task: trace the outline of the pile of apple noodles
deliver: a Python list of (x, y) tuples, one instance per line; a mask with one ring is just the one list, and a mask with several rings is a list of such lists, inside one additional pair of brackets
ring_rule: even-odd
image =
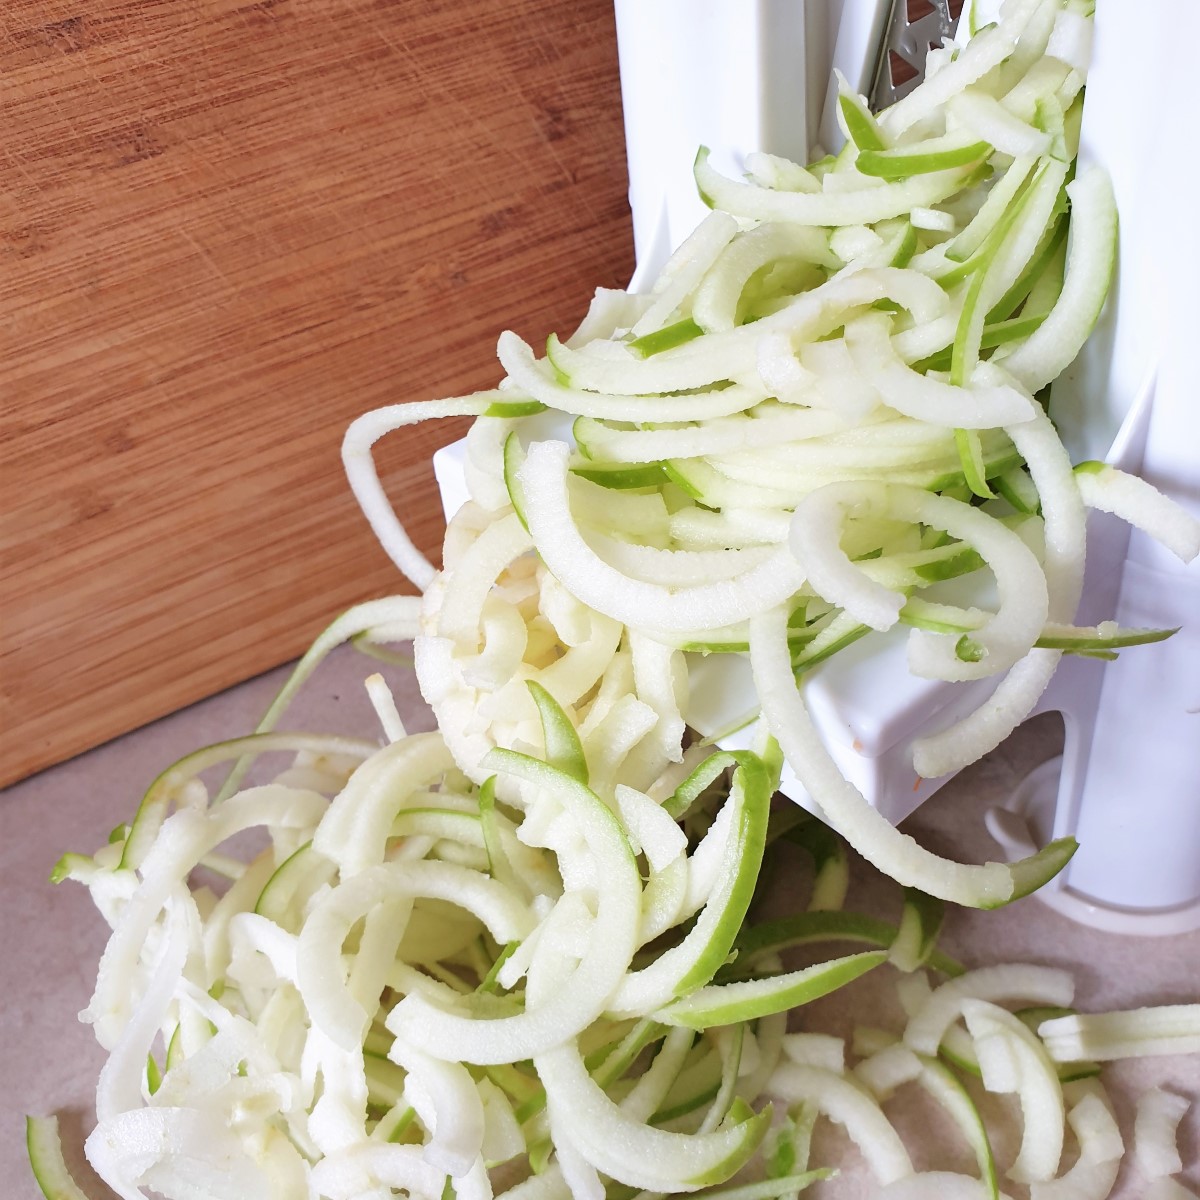
[[(1099, 463), (1072, 465), (1045, 411), (1043, 389), (1077, 353), (1104, 304), (1117, 223), (1105, 173), (1073, 166), (1091, 24), (1079, 0), (1008, 0), (997, 22), (932, 52), (924, 84), (877, 118), (844, 91), (845, 150), (808, 166), (752, 154), (743, 181), (721, 177), (700, 154), (696, 182), (713, 210), (645, 295), (601, 291), (580, 331), (539, 358), (512, 333), (499, 340), (505, 382), (493, 392), (372, 412), (353, 425), (344, 447), (352, 485), (384, 546), (424, 595), (377, 600), (346, 613), (313, 647), (255, 735), (197, 752), (162, 774), (135, 815), (96, 856), (66, 855), (55, 874), (84, 882), (113, 929), (84, 1018), (108, 1052), (85, 1153), (94, 1170), (125, 1200), (153, 1191), (174, 1200), (376, 1200), (399, 1193), (430, 1200), (610, 1200), (698, 1191), (727, 1200), (792, 1198), (838, 1166), (810, 1157), (814, 1122), (842, 1124), (885, 1197), (999, 1197), (1001, 1176), (1042, 1200), (1107, 1196), (1127, 1147), (1099, 1080), (1100, 1059), (1200, 1050), (1200, 1005), (1077, 1015), (1066, 971), (1016, 963), (965, 969), (936, 948), (944, 901), (994, 908), (1043, 884), (1071, 857), (1068, 839), (1018, 864), (948, 862), (899, 833), (842, 777), (813, 728), (801, 691), (805, 672), (860, 636), (908, 624), (910, 669), (933, 679), (999, 681), (983, 707), (915, 744), (917, 773), (940, 777), (987, 753), (1030, 712), (1063, 652), (1105, 655), (1170, 632), (1076, 627), (1086, 508), (1107, 508), (1190, 557), (1200, 548), (1198, 524), (1147, 485)], [(407, 640), (440, 731), (406, 737), (384, 680), (368, 681), (387, 743), (271, 731), (294, 692), (332, 645)], [(449, 524), (441, 572), (414, 551), (385, 498), (369, 454), (379, 436), (418, 419), (474, 415), (466, 447), (467, 502)], [(748, 655), (762, 716), (754, 751), (722, 751), (689, 735), (688, 662), (694, 652)], [(892, 973), (908, 1025), (840, 1038), (788, 1031), (788, 1012), (869, 972)], [(885, 1103), (914, 1084), (944, 1109), (977, 1161), (977, 1172), (917, 1171)], [(1140, 1101), (1134, 1142), (1148, 1197), (1186, 1196), (1174, 1130), (1188, 1101), (1156, 1089)], [(800, 848), (815, 864), (807, 910), (777, 921), (748, 921), (765, 856)], [(905, 889), (899, 925), (845, 910), (848, 843)], [(30, 1120), (31, 1160), (48, 1197), (76, 1197), (52, 1119)], [(976, 1102), (982, 1090), (1016, 1096), (999, 1163)], [(828, 823), (771, 800), (785, 759)], [(291, 763), (267, 784), (241, 786), (251, 758), (283, 750)], [(931, 588), (950, 578), (980, 579), (979, 600), (964, 605)], [(827, 943), (838, 951), (797, 968), (784, 959), (789, 947)], [(221, 847), (250, 829), (262, 848), (247, 863)], [(213, 798), (200, 776), (224, 763), (234, 770)], [(224, 876), (224, 885), (198, 883), (197, 866)]]

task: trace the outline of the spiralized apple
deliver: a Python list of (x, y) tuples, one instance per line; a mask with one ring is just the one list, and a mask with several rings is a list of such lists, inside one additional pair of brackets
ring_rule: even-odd
[[(715, 212), (673, 257), (645, 298), (600, 294), (580, 333), (564, 341), (551, 336), (543, 359), (511, 332), (499, 339), (504, 385), (474, 401), (482, 413), (468, 442), (471, 501), (451, 524), (444, 569), (426, 589), (417, 674), (461, 769), (478, 783), (491, 748), (538, 746), (538, 727), (524, 682), (544, 685), (581, 728), (595, 729), (615, 690), (622, 652), (631, 643), (751, 654), (765, 719), (818, 807), (883, 870), (961, 904), (996, 905), (1040, 886), (1070, 858), (1071, 842), (1055, 843), (1039, 860), (956, 874), (879, 830), (859, 797), (825, 761), (783, 676), (801, 672), (867, 631), (910, 621), (913, 672), (943, 681), (997, 680), (983, 705), (913, 743), (917, 775), (940, 779), (995, 748), (1036, 705), (1063, 653), (1103, 654), (1168, 632), (1071, 627), (1083, 580), (1085, 507), (1099, 504), (1131, 517), (1189, 558), (1200, 548), (1197, 522), (1147, 485), (1084, 466), (1077, 473), (1034, 391), (1069, 363), (1098, 316), (1112, 272), (1116, 231), (1111, 187), (1094, 166), (1068, 184), (1081, 102), (1082, 68), (1053, 57), (1080, 38), (1052, 32), (1082, 18), (1049, 0), (1023, 0), (945, 61), (912, 97), (878, 120), (843, 91), (847, 149), (799, 174), (773, 165), (766, 182), (724, 180), (700, 154), (695, 178)], [(639, 704), (604, 717), (636, 787), (645, 787), (678, 751), (674, 736), (651, 735), (651, 715), (669, 708), (686, 725), (686, 657), (673, 653), (625, 690)], [(363, 418), (347, 438), (347, 467), (398, 565), (421, 587), (430, 581), (382, 512), (361, 448), (403, 409)], [(993, 576), (1000, 603), (949, 614), (923, 595), (932, 580), (978, 571)], [(564, 419), (549, 437), (544, 416), (516, 416), (521, 405), (558, 411)], [(947, 564), (924, 575), (915, 555), (943, 552)], [(548, 578), (581, 607), (566, 618)], [(781, 619), (788, 632), (763, 648), (769, 622)], [(469, 397), (429, 414), (470, 409)], [(913, 207), (943, 215), (912, 221)]]
[[(134, 819), (93, 856), (65, 855), (54, 875), (86, 884), (113, 930), (85, 1016), (107, 1052), (86, 1156), (121, 1200), (142, 1200), (148, 1187), (171, 1200), (379, 1200), (400, 1190), (417, 1200), (601, 1200), (608, 1194), (700, 1192), (722, 1200), (789, 1200), (832, 1169), (809, 1164), (816, 1115), (843, 1124), (886, 1196), (1001, 1196), (987, 1125), (942, 1055), (1022, 1101), (1020, 1152), (1007, 1171), (1045, 1197), (1099, 1193), (1114, 1175), (1122, 1143), (1099, 1093), (1063, 1097), (1073, 1059), (1195, 1049), (1193, 1007), (1093, 1018), (1065, 1014), (1073, 983), (1051, 968), (1009, 966), (967, 971), (936, 949), (943, 900), (990, 908), (1035, 890), (1070, 859), (1072, 841), (1054, 842), (1022, 863), (958, 864), (896, 831), (841, 774), (811, 724), (803, 674), (866, 631), (910, 623), (912, 669), (948, 681), (998, 677), (989, 703), (915, 745), (916, 770), (937, 777), (990, 750), (1032, 709), (1062, 652), (1102, 654), (1170, 633), (1072, 625), (1083, 578), (1085, 507), (1115, 510), (1189, 558), (1200, 551), (1198, 524), (1151, 488), (1096, 463), (1073, 469), (1036, 392), (1072, 359), (1102, 308), (1115, 248), (1113, 196), (1102, 171), (1071, 173), (1089, 26), (1082, 0), (1007, 0), (996, 23), (932, 53), (927, 81), (879, 119), (843, 89), (844, 151), (807, 166), (756, 154), (745, 181), (722, 178), (700, 152), (694, 176), (714, 212), (680, 248), (646, 296), (601, 290), (579, 331), (538, 355), (511, 331), (499, 339), (502, 386), (473, 396), (392, 406), (358, 418), (343, 443), (350, 484), (386, 552), (423, 595), (363, 604), (335, 621), (303, 660), (255, 734), (188, 756), (153, 783)], [(290, 698), (332, 647), (348, 640), (382, 656), (381, 643), (413, 638), (416, 677), (440, 728), (408, 737), (383, 677), (367, 681), (384, 742), (274, 732)], [(387, 498), (370, 453), (379, 438), (422, 419), (474, 417), (466, 448), (467, 502), (448, 525), (440, 571), (413, 544)], [(748, 654), (764, 722), (753, 751), (722, 752), (689, 737), (689, 651)], [(787, 1011), (878, 971), (902, 973), (908, 1031), (859, 1031), (848, 1071), (842, 1042), (787, 1039)], [(913, 1081), (959, 1125), (980, 1174), (920, 1171), (881, 1101)], [(809, 911), (781, 928), (746, 926), (764, 858), (784, 845), (807, 850), (814, 863)], [(900, 926), (844, 911), (850, 861), (840, 837), (907, 889)], [(48, 1198), (78, 1200), (52, 1120), (29, 1120), (29, 1155)], [(994, 578), (998, 603), (959, 606), (922, 593), (931, 580), (977, 571)], [(830, 826), (770, 803), (785, 757)], [(839, 938), (870, 948), (793, 967), (783, 951)], [(1038, 1032), (995, 1003), (1020, 998), (1054, 1006)], [(242, 785), (263, 754), (294, 756), (269, 782)], [(1057, 1179), (1068, 1103), (1080, 1161)], [(205, 771), (232, 768), (211, 800)], [(247, 862), (232, 850), (257, 836)]]

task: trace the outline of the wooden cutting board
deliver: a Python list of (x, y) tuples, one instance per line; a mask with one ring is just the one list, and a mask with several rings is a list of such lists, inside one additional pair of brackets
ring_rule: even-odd
[[(327, 620), (355, 601), (405, 587), (371, 538), (343, 479), (338, 448), (345, 424), (371, 406), (473, 390), (496, 382), (495, 337), (507, 326), (534, 340), (579, 320), (595, 286), (620, 286), (632, 268), (612, 0), (57, 0), (7, 0), (0, 54), (0, 782), (4, 784), (297, 655)], [(428, 463), (432, 449), (462, 429), (426, 426), (394, 436), (382, 455), (387, 485), (420, 545), (436, 556), (442, 524)]]

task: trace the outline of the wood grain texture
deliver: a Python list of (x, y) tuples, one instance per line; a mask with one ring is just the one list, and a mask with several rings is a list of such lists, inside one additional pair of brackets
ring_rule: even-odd
[[(631, 269), (620, 102), (610, 0), (109, 0), (8, 0), (0, 21), (0, 775), (6, 783), (296, 655), (327, 620), (353, 602), (403, 587), (366, 529), (342, 476), (338, 449), (345, 424), (369, 407), (486, 387), (498, 380), (494, 339), (506, 326), (536, 340), (579, 319), (595, 286), (619, 286)], [(435, 555), (442, 527), (427, 458), (462, 427), (421, 427), (394, 436), (381, 454), (386, 482), (422, 548)]]

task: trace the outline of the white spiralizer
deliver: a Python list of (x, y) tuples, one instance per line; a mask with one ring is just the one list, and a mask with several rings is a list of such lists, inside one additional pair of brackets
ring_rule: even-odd
[[(1059, 711), (1065, 723), (1065, 755), (1034, 772), (988, 826), (1008, 855), (1017, 858), (1053, 837), (1075, 834), (1081, 849), (1040, 898), (1078, 920), (1115, 931), (1162, 935), (1200, 927), (1200, 560), (1188, 566), (1115, 519), (1095, 513), (1089, 523), (1088, 569), (1080, 624), (1114, 618), (1126, 626), (1182, 627), (1166, 642), (1128, 649), (1114, 663), (1066, 657), (1037, 711)], [(1122, 228), (1118, 273), (1102, 321), (1076, 366), (1053, 386), (1052, 412), (1074, 460), (1097, 457), (1142, 475), (1200, 515), (1200, 242), (1184, 197), (1200, 195), (1200, 168), (1166, 118), (1174, 84), (1180, 121), (1191, 50), (1200, 43), (1200, 8), (1150, 0), (1162, 19), (1148, 22), (1146, 6), (1100, 0), (1081, 139), (1081, 160), (1101, 162), (1113, 178)], [(814, 144), (839, 138), (827, 102), (834, 65), (858, 91), (867, 92), (892, 5), (881, 0), (615, 0), (637, 267), (631, 289), (652, 278), (707, 211), (696, 195), (690, 167), (698, 144), (709, 145), (716, 167), (736, 175), (746, 152), (762, 149), (804, 162)], [(949, 724), (984, 700), (995, 681), (955, 684), (916, 678), (906, 669), (905, 630), (899, 629), (852, 644), (806, 678), (806, 699), (824, 738), (845, 775), (894, 823), (898, 824), (948, 779), (918, 779), (910, 763), (913, 739)], [(756, 705), (747, 662), (735, 656), (715, 655), (691, 662), (691, 723), (705, 736), (721, 730)], [(461, 441), (435, 454), (435, 470), (448, 518), (466, 498)], [(786, 772), (781, 789), (802, 805), (813, 807), (797, 780)], [(728, 747), (750, 745), (755, 731), (751, 725), (720, 741)], [(1171, 38), (1146, 38), (1147, 28), (1171, 28)]]

